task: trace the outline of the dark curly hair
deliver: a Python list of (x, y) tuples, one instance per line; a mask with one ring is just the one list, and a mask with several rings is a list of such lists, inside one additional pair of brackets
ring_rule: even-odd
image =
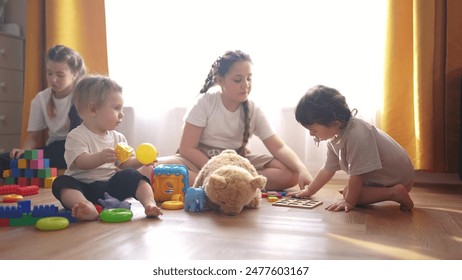
[[(335, 121), (339, 121), (342, 125), (343, 128), (353, 115), (353, 114), (346, 102), (346, 98), (337, 90), (323, 85), (316, 85), (308, 90), (306, 94), (300, 99), (295, 111), (295, 118), (301, 125), (305, 127), (313, 124), (317, 124), (327, 126), (331, 125)], [(357, 111), (355, 108), (353, 112)]]

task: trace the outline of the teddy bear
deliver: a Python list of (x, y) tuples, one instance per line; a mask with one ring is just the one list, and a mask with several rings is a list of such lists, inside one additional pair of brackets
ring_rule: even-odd
[(206, 204), (206, 208), (220, 211), (228, 215), (238, 215), (244, 208), (258, 208), (261, 200), (261, 189), (265, 187), (267, 181), (266, 177), (258, 174), (254, 166), (245, 158), (237, 154), (236, 151), (228, 149), (213, 157), (202, 167), (192, 187), (197, 188), (202, 187), (205, 192)]

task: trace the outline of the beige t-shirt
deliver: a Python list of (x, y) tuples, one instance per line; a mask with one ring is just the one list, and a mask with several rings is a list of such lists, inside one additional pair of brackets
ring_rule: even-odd
[(106, 163), (96, 168), (89, 170), (77, 169), (73, 163), (77, 157), (84, 153), (96, 153), (108, 148), (115, 148), (118, 143), (127, 143), (127, 141), (123, 134), (116, 131), (110, 131), (104, 136), (96, 134), (86, 128), (84, 124), (81, 124), (70, 132), (69, 133), (66, 140), (64, 157), (66, 161), (68, 168), (65, 172), (65, 174), (73, 177), (85, 183), (90, 183), (96, 181), (107, 181), (115, 174), (117, 169), (115, 163)]
[(397, 142), (384, 132), (378, 129), (372, 125), (358, 118), (352, 118), (339, 135), (328, 141), (328, 152), (324, 168), (331, 171), (344, 170), (349, 176), (361, 175), (365, 185), (376, 186), (392, 186), (399, 183), (404, 184), (410, 183), (414, 177), (414, 168), (410, 159), (406, 151)]

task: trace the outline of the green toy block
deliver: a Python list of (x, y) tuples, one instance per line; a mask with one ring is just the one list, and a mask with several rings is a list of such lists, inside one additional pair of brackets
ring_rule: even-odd
[(24, 153), (24, 158), (28, 160), (37, 159), (38, 157), (38, 151), (36, 150), (26, 150)]
[(15, 184), (16, 184), (16, 178), (11, 176), (6, 178), (5, 179), (6, 184), (10, 185)]
[(10, 218), (10, 226), (32, 226), (36, 224), (36, 222), (42, 217), (32, 217), (32, 214), (28, 213), (30, 214), (22, 214), (24, 215), (20, 218)]
[(45, 168), (43, 169), (39, 169), (37, 172), (37, 177), (42, 179), (46, 178), (51, 177), (51, 169), (49, 168)]

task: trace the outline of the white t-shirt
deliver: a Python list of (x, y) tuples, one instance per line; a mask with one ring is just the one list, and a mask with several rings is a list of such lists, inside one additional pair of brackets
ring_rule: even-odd
[(363, 184), (373, 186), (392, 186), (398, 184), (409, 184), (414, 177), (414, 168), (410, 159), (406, 151), (397, 142), (384, 132), (363, 120), (353, 117), (339, 135), (328, 141), (328, 151), (326, 161), (324, 166), (327, 170), (336, 171), (341, 169), (351, 176), (362, 175)]
[(87, 129), (85, 125), (81, 124), (70, 132), (69, 132), (66, 140), (64, 157), (66, 161), (68, 168), (65, 172), (65, 174), (73, 177), (85, 183), (90, 183), (96, 181), (108, 181), (116, 172), (117, 168), (115, 163), (106, 163), (96, 168), (89, 170), (85, 170), (77, 169), (73, 163), (77, 157), (84, 153), (96, 153), (108, 148), (115, 148), (118, 143), (127, 143), (125, 136), (119, 132), (115, 131), (110, 131), (104, 136), (98, 135)]
[[(187, 112), (184, 119), (187, 123), (204, 128), (200, 139), (200, 143), (213, 147), (224, 149), (237, 149), (241, 147), (243, 138), (244, 126), (244, 112), (242, 104), (235, 112), (228, 111), (223, 104), (220, 92), (201, 94), (197, 97), (196, 102)], [(263, 112), (253, 101), (249, 100), (249, 115), (251, 119), (250, 124), (250, 137), (254, 134), (262, 140), (263, 140), (275, 134)]]
[(46, 142), (46, 145), (58, 140), (65, 140), (70, 128), (70, 121), (68, 116), (72, 103), (72, 94), (71, 94), (64, 98), (60, 99), (53, 98), (56, 108), (56, 116), (52, 119), (48, 116), (47, 107), (50, 97), (52, 94), (51, 88), (47, 88), (36, 95), (33, 99), (31, 103), (28, 125), (27, 132), (34, 132), (48, 128), (48, 135), (49, 137)]

